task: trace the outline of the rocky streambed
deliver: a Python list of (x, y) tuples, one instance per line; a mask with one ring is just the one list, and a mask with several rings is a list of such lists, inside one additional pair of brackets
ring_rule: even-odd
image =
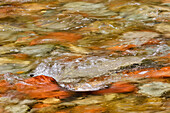
[(169, 113), (170, 103), (170, 59), (170, 25), (169, 21), (170, 15), (170, 0), (151, 0), (149, 1), (143, 0), (68, 0), (3, 0), (0, 3), (0, 113), (124, 113), (122, 112), (131, 113)]

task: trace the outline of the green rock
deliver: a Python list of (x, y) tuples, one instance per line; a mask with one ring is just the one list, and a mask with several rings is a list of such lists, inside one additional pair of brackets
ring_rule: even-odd
[(145, 94), (143, 95), (148, 95), (156, 97), (162, 96), (163, 94), (169, 91), (170, 91), (170, 84), (169, 83), (157, 82), (151, 82), (153, 83), (144, 84), (144, 85), (139, 87), (139, 89), (138, 93)]
[(17, 59), (13, 59), (5, 57), (1, 57), (0, 60), (0, 72), (1, 74), (10, 73), (14, 73), (21, 72), (23, 73), (27, 72), (33, 68), (35, 66), (30, 62), (32, 61), (26, 61)]
[(92, 3), (80, 2), (70, 2), (72, 3), (68, 3), (63, 6), (64, 11), (65, 10), (68, 10), (74, 12), (83, 12), (91, 15), (92, 16), (112, 16), (117, 14), (113, 12), (107, 9), (107, 8), (104, 4), (100, 3), (96, 4)]
[(43, 57), (49, 55), (47, 53), (52, 51), (55, 47), (54, 45), (50, 45), (46, 44), (47, 45), (42, 45), (28, 46), (24, 47), (20, 49), (21, 53), (24, 53), (25, 54), (34, 56), (39, 57)]

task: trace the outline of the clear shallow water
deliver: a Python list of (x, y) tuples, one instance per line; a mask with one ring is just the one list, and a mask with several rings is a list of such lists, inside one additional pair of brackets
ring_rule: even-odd
[(31, 1), (19, 1), (7, 0), (0, 2), (0, 81), (0, 112), (25, 113), (29, 112), (34, 113), (57, 113), (61, 112), (68, 113), (83, 113), (87, 112), (92, 113), (98, 113), (147, 112), (159, 112), (168, 113), (169, 109), (169, 93), (170, 89), (169, 80), (170, 73), (169, 69), (169, 46), (170, 28), (169, 19), (170, 15), (169, 0), (154, 0), (150, 1), (142, 0), (71, 0), (55, 0), (45, 1), (41, 0)]

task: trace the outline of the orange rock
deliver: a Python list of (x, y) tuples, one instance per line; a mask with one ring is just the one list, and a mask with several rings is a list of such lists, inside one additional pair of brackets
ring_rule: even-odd
[(54, 112), (57, 113), (70, 113), (66, 111), (57, 111), (59, 112)]
[(74, 33), (62, 32), (54, 32), (52, 33), (51, 33), (47, 35), (39, 37), (35, 39), (30, 42), (30, 45), (36, 45), (40, 44), (53, 43), (58, 43), (63, 42), (61, 43), (69, 42), (73, 43), (77, 41), (77, 40), (82, 38), (82, 36)]
[(24, 80), (23, 82), (19, 83), (16, 84), (17, 91), (27, 94), (31, 97), (34, 98), (42, 98), (55, 97), (61, 99), (65, 98), (70, 96), (71, 94), (70, 92), (62, 91), (61, 92), (61, 88), (58, 85), (56, 81), (51, 77), (49, 77), (42, 75), (34, 77)]
[(159, 70), (152, 70), (145, 74), (150, 75), (148, 77), (154, 78), (165, 77), (170, 77), (170, 66), (168, 67), (164, 67)]
[(4, 107), (0, 107), (0, 113), (10, 113), (6, 111)]
[(1, 7), (0, 10), (1, 13), (8, 13), (14, 10), (13, 7), (9, 7), (8, 6), (4, 7)]
[(29, 45), (30, 42), (34, 39), (38, 37), (38, 36), (39, 35), (34, 32), (30, 31), (26, 31), (26, 32), (21, 33), (22, 36), (22, 34), (26, 37), (18, 37), (15, 43), (18, 44), (25, 45)]
[(33, 3), (29, 4), (31, 3), (26, 4), (28, 3), (24, 4), (22, 4), (21, 8), (22, 6), (22, 11), (25, 11), (23, 10), (30, 12), (42, 10), (44, 9), (48, 9), (48, 7), (45, 7), (48, 5), (46, 4), (41, 3), (43, 4)]
[(35, 93), (33, 92), (28, 94), (30, 97), (38, 99), (45, 98), (50, 98), (55, 97), (56, 98), (63, 99), (71, 96), (72, 94), (72, 93), (65, 91), (48, 91), (50, 92), (46, 92), (40, 93), (41, 92), (36, 93), (35, 91)]
[(167, 55), (160, 57), (162, 58), (166, 58), (170, 59), (170, 53), (167, 54)]
[(156, 70), (152, 68), (147, 69), (143, 69), (138, 71), (127, 73), (129, 76), (134, 77), (138, 77), (153, 78), (159, 78), (170, 77), (170, 66), (166, 67), (164, 67), (159, 70)]
[(17, 39), (16, 43), (28, 43), (31, 39), (31, 37), (22, 37)]
[(19, 83), (15, 85), (17, 85), (17, 89), (18, 91), (22, 91), (26, 90), (27, 91), (37, 89), (36, 92), (39, 90), (41, 91), (43, 89), (44, 92), (54, 90), (58, 90), (60, 89), (55, 80), (56, 79), (51, 78), (53, 77), (49, 77), (42, 75), (34, 77), (24, 80), (23, 82), (25, 83)]
[(29, 56), (26, 54), (19, 53), (17, 54), (13, 54), (11, 55), (15, 57), (15, 58), (24, 60), (28, 58)]
[(11, 85), (5, 80), (0, 80), (0, 93), (4, 93), (11, 88)]
[(137, 88), (135, 86), (129, 83), (119, 82), (112, 84), (108, 89), (104, 89), (102, 90), (92, 92), (92, 94), (98, 94), (113, 93), (121, 93), (132, 92)]
[(16, 74), (22, 74), (26, 72), (24, 71), (20, 71), (16, 72)]
[(70, 110), (63, 110), (55, 112), (56, 113), (70, 113)]
[(163, 3), (170, 3), (170, 0), (162, 0)]
[(102, 48), (94, 46), (90, 46), (92, 47), (88, 47), (89, 49), (96, 50), (101, 50)]
[(120, 51), (124, 51), (129, 49), (134, 48), (137, 46), (135, 45), (131, 44), (133, 45), (124, 45), (111, 47), (107, 48), (107, 50)]
[(3, 18), (8, 16), (11, 16), (13, 13), (15, 9), (13, 6), (7, 6), (9, 5), (1, 7), (0, 8), (0, 15), (1, 13), (0, 18)]

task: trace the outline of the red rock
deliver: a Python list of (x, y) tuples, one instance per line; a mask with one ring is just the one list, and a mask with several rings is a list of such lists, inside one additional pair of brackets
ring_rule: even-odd
[(109, 88), (97, 91), (92, 92), (92, 94), (98, 94), (113, 93), (121, 93), (132, 92), (137, 88), (135, 86), (129, 83), (118, 82), (113, 84), (112, 84)]
[(42, 75), (34, 77), (24, 80), (23, 83), (20, 83), (16, 84), (17, 88), (18, 91), (22, 91), (27, 92), (27, 91), (29, 92), (33, 91), (33, 93), (36, 88), (36, 92), (45, 92), (53, 90), (60, 90), (60, 89), (55, 80), (56, 79), (51, 78), (53, 77), (49, 77)]
[(69, 97), (71, 94), (70, 92), (62, 91), (61, 90), (61, 89), (56, 82), (52, 77), (48, 77), (43, 75), (39, 75), (41, 76), (38, 76), (27, 79), (20, 83), (16, 84), (17, 91), (27, 94), (31, 97), (34, 98), (43, 98), (54, 97), (62, 99), (65, 98)]
[(52, 43), (56, 44), (54, 43), (64, 43), (69, 42), (73, 43), (82, 38), (82, 36), (78, 34), (65, 32), (54, 32), (52, 33), (51, 33), (47, 35), (39, 37), (35, 39), (30, 42), (30, 45), (36, 45), (41, 44)]

